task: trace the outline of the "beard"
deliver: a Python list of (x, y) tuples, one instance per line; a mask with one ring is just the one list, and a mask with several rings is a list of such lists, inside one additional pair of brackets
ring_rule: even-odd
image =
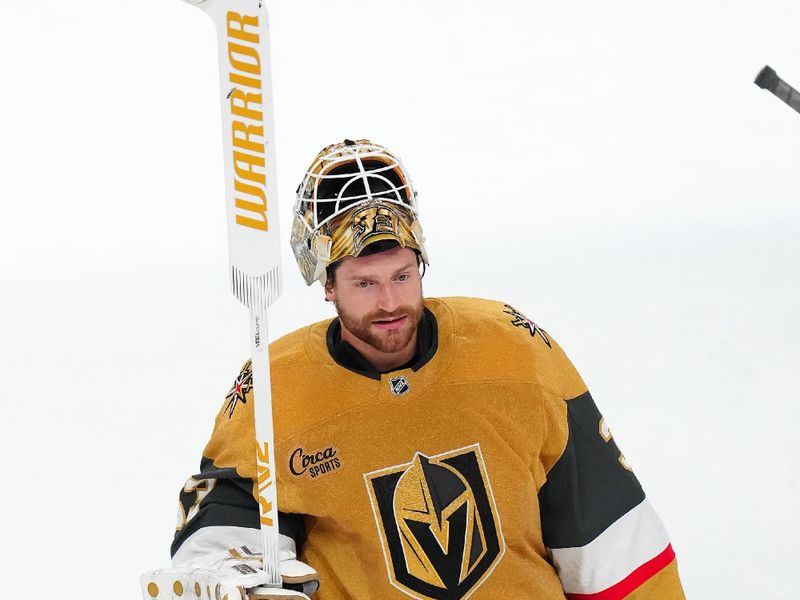
[[(367, 314), (360, 318), (350, 315), (339, 303), (335, 304), (342, 326), (360, 340), (371, 346), (380, 352), (388, 354), (399, 352), (407, 347), (416, 332), (424, 310), (424, 305), (421, 299), (416, 306), (408, 305), (399, 307), (393, 312), (378, 311)], [(372, 328), (373, 321), (390, 321), (401, 317), (405, 315), (406, 321), (401, 328), (388, 331), (377, 331)]]

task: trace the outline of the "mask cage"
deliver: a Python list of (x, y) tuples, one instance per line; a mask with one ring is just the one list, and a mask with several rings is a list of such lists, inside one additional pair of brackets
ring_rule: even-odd
[(296, 208), (295, 212), (305, 224), (310, 234), (322, 228), (355, 204), (377, 201), (399, 205), (408, 210), (416, 217), (416, 194), (401, 162), (383, 147), (368, 143), (356, 143), (352, 145), (336, 144), (325, 149), (312, 164), (298, 189)]

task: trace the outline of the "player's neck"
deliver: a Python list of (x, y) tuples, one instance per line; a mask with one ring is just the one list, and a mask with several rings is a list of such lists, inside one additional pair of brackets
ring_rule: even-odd
[(416, 353), (417, 349), (417, 331), (414, 332), (407, 345), (396, 352), (388, 353), (382, 352), (354, 335), (342, 324), (341, 334), (342, 340), (348, 343), (360, 353), (372, 366), (376, 372), (383, 373), (391, 371), (409, 363)]

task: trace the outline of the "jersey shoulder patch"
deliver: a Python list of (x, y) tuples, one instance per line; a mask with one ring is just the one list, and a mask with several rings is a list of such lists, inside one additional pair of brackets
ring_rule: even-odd
[(547, 333), (532, 320), (527, 317), (521, 312), (508, 304), (504, 304), (504, 314), (509, 315), (511, 324), (515, 327), (527, 331), (530, 336), (535, 339), (538, 337), (544, 344), (547, 348), (552, 349), (552, 344)]
[(477, 330), (484, 331), (495, 337), (499, 337), (506, 341), (513, 340), (507, 334), (516, 335), (525, 339), (541, 343), (546, 348), (552, 348), (552, 342), (546, 331), (513, 306), (501, 301), (463, 297), (448, 297), (450, 298), (427, 299), (426, 302), (432, 304), (431, 308), (436, 312), (436, 305), (440, 304), (449, 309), (455, 318), (457, 328), (465, 333)]
[[(426, 299), (426, 304), (435, 314), (439, 323), (440, 348), (449, 347), (454, 349), (454, 359), (448, 371), (448, 380), (464, 382), (482, 380), (513, 381), (546, 387), (555, 393), (575, 396), (585, 391), (571, 364), (550, 335), (537, 324), (514, 306), (501, 301), (472, 298), (453, 298)], [(571, 381), (569, 385), (560, 385), (564, 379)]]
[(247, 404), (252, 395), (253, 384), (252, 361), (248, 359), (240, 370), (239, 374), (225, 397), (225, 403), (223, 407), (223, 414), (227, 415), (229, 420), (232, 417), (238, 406)]

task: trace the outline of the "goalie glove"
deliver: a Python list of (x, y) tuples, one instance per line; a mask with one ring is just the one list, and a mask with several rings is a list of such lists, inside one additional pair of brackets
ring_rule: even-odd
[(310, 600), (309, 595), (319, 587), (318, 575), (314, 569), (297, 559), (294, 540), (284, 535), (280, 535), (280, 563), (283, 588), (260, 587), (270, 579), (262, 569), (261, 555), (251, 551), (247, 545), (212, 554), (175, 568), (154, 570), (143, 573), (140, 579), (143, 600), (183, 600), (190, 598), (197, 600)]

